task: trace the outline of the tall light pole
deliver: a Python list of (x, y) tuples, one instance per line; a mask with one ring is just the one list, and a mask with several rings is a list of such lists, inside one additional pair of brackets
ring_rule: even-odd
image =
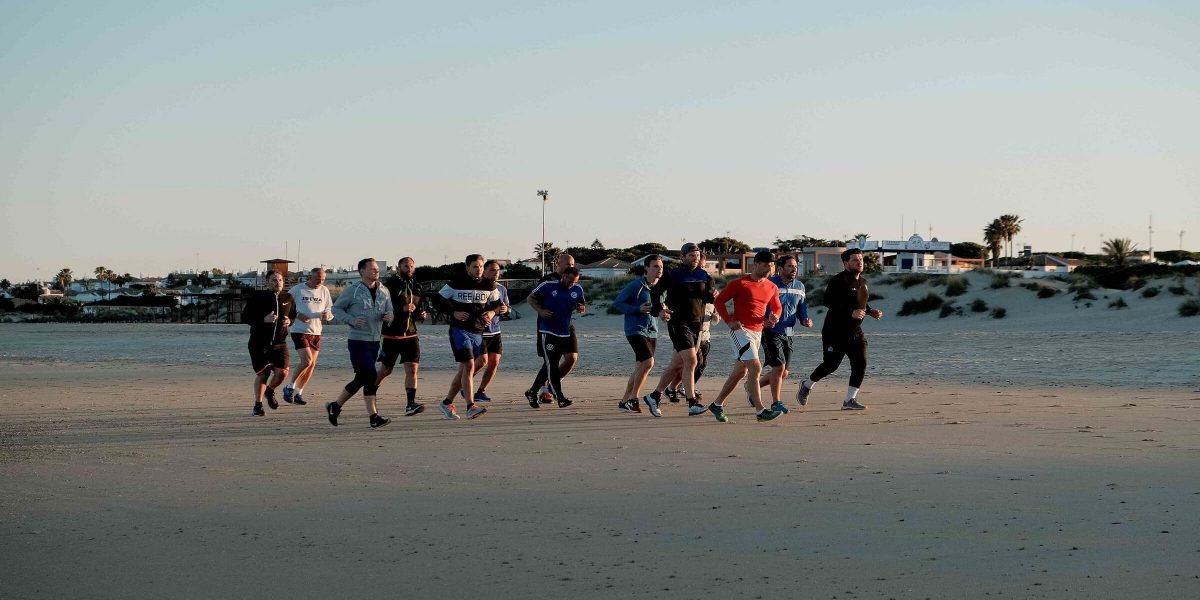
[(540, 190), (536, 193), (543, 199), (542, 218), (542, 240), (540, 250), (539, 252), (541, 261), (541, 272), (544, 277), (546, 272), (545, 255), (546, 251), (545, 234), (545, 207), (548, 200), (548, 190)]

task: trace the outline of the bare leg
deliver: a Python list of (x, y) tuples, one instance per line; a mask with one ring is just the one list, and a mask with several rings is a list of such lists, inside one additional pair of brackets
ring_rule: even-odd
[[(293, 378), (293, 387), (301, 387), (302, 388), (306, 386), (314, 373), (318, 358), (319, 352), (306, 348), (301, 351), (302, 365), (303, 371), (297, 376)], [(308, 359), (306, 366), (303, 363), (304, 359), (307, 355)]]
[(655, 391), (660, 393), (668, 387), (674, 385), (680, 376), (680, 370), (682, 362), (681, 353), (677, 352), (673, 357), (661, 376)]
[(680, 368), (680, 375), (685, 392), (686, 399), (695, 399), (695, 385), (694, 372), (697, 362), (696, 348), (690, 348), (677, 353), (681, 359)]
[(405, 388), (417, 389), (419, 367), (419, 363), (410, 362), (408, 363), (404, 363), (405, 371)]
[(741, 380), (746, 376), (747, 372), (746, 364), (742, 361), (736, 361), (729, 375), (724, 383), (715, 403), (721, 405), (723, 402), (736, 387)]
[(653, 366), (654, 360), (652, 356), (646, 360), (635, 362), (634, 369), (629, 378), (623, 398), (626, 400), (639, 398), (641, 395), (641, 390), (648, 378), (649, 373)]
[(785, 366), (774, 367), (765, 377), (760, 377), (759, 380), (767, 379), (769, 382), (772, 401), (777, 402), (781, 401), (781, 392), (783, 381), (789, 374)]
[(270, 381), (266, 384), (273, 389), (278, 388), (284, 381), (289, 371), (286, 367), (281, 369), (274, 369)]
[(498, 369), (498, 366), (501, 361), (502, 355), (493, 353), (486, 355), (486, 369), (485, 369), (481, 380), (480, 389), (482, 390), (486, 389), (493, 379)]
[(268, 377), (270, 372), (265, 370), (261, 373), (256, 374), (253, 385), (254, 403), (257, 404), (261, 404), (263, 400)]
[(764, 408), (761, 398), (761, 388), (757, 383), (761, 370), (761, 363), (756, 359), (745, 361), (739, 361), (741, 364), (741, 368), (747, 375), (746, 389), (750, 399), (756, 411), (762, 411)]
[(368, 415), (373, 415), (377, 414), (376, 400), (376, 396), (372, 395), (367, 395), (365, 393), (363, 397), (365, 402), (368, 413)]
[(380, 363), (380, 366), (377, 372), (376, 385), (380, 385), (393, 371), (393, 367), (387, 366), (386, 364)]
[(568, 354), (564, 354), (560, 362), (559, 367), (560, 379), (566, 377), (578, 361), (578, 353), (572, 353)]

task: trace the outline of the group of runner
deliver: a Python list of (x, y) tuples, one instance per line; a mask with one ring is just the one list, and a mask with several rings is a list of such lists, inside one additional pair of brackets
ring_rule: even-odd
[[(264, 289), (253, 294), (243, 310), (242, 321), (252, 327), (248, 346), (255, 375), (253, 416), (264, 416), (263, 403), (278, 409), (274, 391), (288, 378), (282, 394), (284, 402), (304, 405), (303, 390), (317, 365), (323, 324), (336, 320), (349, 326), (348, 346), (354, 377), (334, 400), (324, 405), (330, 423), (337, 427), (344, 404), (361, 391), (372, 428), (388, 425), (390, 419), (379, 414), (375, 395), (398, 362), (404, 366), (407, 417), (422, 413), (424, 405), (417, 402), (420, 344), (416, 324), (428, 318), (427, 302), (447, 317), (451, 349), (458, 367), (438, 408), (446, 419), (460, 419), (454, 401), (465, 400), (465, 416), (471, 420), (487, 412), (488, 387), (502, 358), (501, 316), (511, 311), (507, 289), (498, 281), (502, 265), (476, 254), (466, 256), (462, 271), (426, 299), (414, 282), (415, 260), (402, 257), (395, 274), (383, 283), (376, 259), (365, 258), (358, 262), (359, 279), (332, 301), (322, 268), (312, 268), (305, 281), (284, 292), (282, 275), (270, 272)], [(634, 353), (634, 364), (618, 409), (641, 414), (643, 403), (651, 416), (662, 417), (661, 401), (686, 402), (688, 415), (711, 414), (718, 422), (728, 422), (724, 402), (744, 380), (746, 399), (759, 421), (770, 421), (790, 411), (781, 398), (783, 380), (788, 376), (795, 327), (811, 327), (804, 284), (799, 279), (796, 256), (756, 252), (749, 273), (728, 283), (718, 294), (715, 281), (702, 266), (703, 255), (694, 242), (681, 247), (679, 265), (667, 270), (662, 256), (649, 255), (612, 305), (624, 315), (624, 332)], [(572, 404), (561, 383), (577, 362), (579, 349), (572, 318), (586, 312), (586, 297), (572, 256), (560, 254), (553, 272), (545, 275), (527, 299), (537, 316), (537, 353), (543, 362), (524, 396), (533, 409), (552, 403), (563, 409)], [(851, 375), (842, 409), (866, 409), (856, 398), (865, 373), (867, 342), (861, 327), (865, 317), (882, 318), (882, 312), (869, 306), (861, 251), (852, 248), (841, 255), (845, 269), (830, 279), (822, 301), (828, 309), (822, 330), (823, 361), (800, 385), (796, 401), (805, 406), (813, 385), (836, 370), (844, 357), (850, 356)], [(725, 321), (735, 364), (714, 402), (705, 404), (695, 386), (706, 366), (711, 346), (712, 326)], [(659, 327), (663, 322), (675, 352), (653, 391), (641, 395), (653, 366)], [(300, 360), (290, 377), (287, 338), (289, 333)], [(763, 399), (762, 388), (769, 389), (769, 406)]]

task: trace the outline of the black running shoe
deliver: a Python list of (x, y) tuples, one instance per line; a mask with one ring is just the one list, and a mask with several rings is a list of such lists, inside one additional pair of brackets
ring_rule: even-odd
[(370, 428), (377, 428), (385, 426), (390, 423), (391, 419), (377, 414), (370, 417)]
[(328, 416), (329, 421), (334, 427), (338, 426), (338, 416), (341, 411), (341, 407), (335, 402), (328, 402), (325, 406)]
[(406, 407), (405, 412), (405, 416), (413, 416), (422, 412), (425, 408), (423, 404), (419, 403), (415, 403)]
[(565, 408), (570, 406), (574, 403), (565, 397), (560, 396), (557, 400), (557, 406), (560, 408)]
[(268, 406), (273, 410), (277, 409), (280, 406), (275, 398), (275, 389), (268, 387), (265, 390), (264, 396), (266, 400)]
[(862, 410), (866, 409), (866, 406), (861, 404), (855, 399), (851, 399), (851, 400), (844, 402), (842, 406), (842, 410)]
[(671, 403), (676, 403), (680, 402), (679, 391), (675, 389), (671, 388), (666, 388), (663, 392)]
[(302, 394), (293, 394), (293, 398), (292, 402), (297, 405), (305, 405), (308, 403), (302, 399)]
[(797, 395), (797, 401), (801, 406), (805, 406), (812, 388), (806, 386), (801, 382)]
[(536, 390), (526, 390), (524, 394), (527, 400), (532, 408), (539, 408), (539, 403)]
[(640, 402), (636, 399), (630, 399), (624, 400), (618, 403), (618, 408), (624, 412), (641, 413)]
[(264, 411), (261, 403), (255, 403), (252, 412), (252, 416), (265, 416), (265, 411)]

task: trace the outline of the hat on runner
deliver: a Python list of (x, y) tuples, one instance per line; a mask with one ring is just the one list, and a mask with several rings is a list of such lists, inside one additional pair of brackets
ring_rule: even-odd
[(760, 251), (755, 254), (753, 259), (755, 263), (769, 263), (774, 262), (775, 258), (772, 252), (766, 251)]
[(683, 254), (686, 254), (694, 250), (701, 250), (697, 244), (690, 242), (686, 242), (682, 247), (680, 252)]

